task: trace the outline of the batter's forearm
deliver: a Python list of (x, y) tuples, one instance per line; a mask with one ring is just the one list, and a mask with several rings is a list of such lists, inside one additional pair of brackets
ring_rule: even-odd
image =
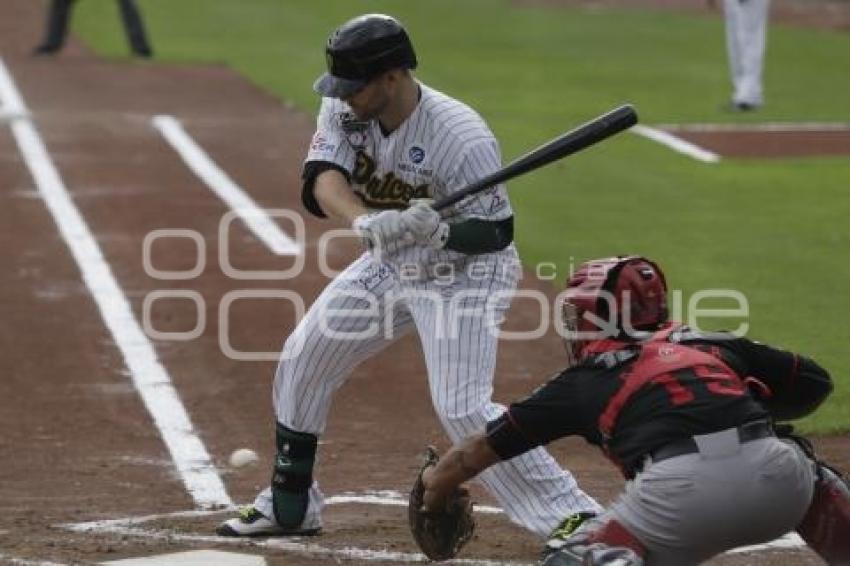
[(357, 217), (368, 212), (362, 202), (352, 191), (347, 179), (339, 171), (331, 169), (324, 171), (315, 178), (314, 195), (322, 210), (328, 215), (351, 223)]

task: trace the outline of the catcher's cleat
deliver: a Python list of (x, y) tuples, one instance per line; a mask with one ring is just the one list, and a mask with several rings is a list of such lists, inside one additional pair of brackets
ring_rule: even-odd
[(543, 558), (563, 548), (568, 538), (575, 533), (578, 528), (587, 520), (595, 517), (597, 513), (589, 512), (580, 512), (568, 516), (551, 532), (542, 552)]
[(321, 522), (316, 517), (311, 521), (306, 520), (299, 528), (289, 529), (282, 527), (273, 519), (269, 519), (253, 507), (248, 507), (241, 510), (239, 516), (223, 522), (216, 529), (216, 534), (220, 536), (233, 537), (280, 536), (313, 536), (321, 533)]

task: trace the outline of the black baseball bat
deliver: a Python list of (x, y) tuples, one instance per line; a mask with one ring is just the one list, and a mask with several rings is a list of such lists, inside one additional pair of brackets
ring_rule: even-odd
[(476, 194), (486, 189), (543, 166), (591, 146), (635, 125), (639, 120), (633, 105), (627, 104), (615, 109), (555, 138), (515, 160), (501, 169), (434, 203), (433, 207), (437, 212), (455, 204), (466, 197)]

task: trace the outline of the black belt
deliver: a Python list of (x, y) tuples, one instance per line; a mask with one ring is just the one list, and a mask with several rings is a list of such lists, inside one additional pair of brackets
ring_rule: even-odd
[[(678, 440), (667, 444), (649, 452), (652, 461), (656, 462), (687, 454), (698, 453), (699, 449), (694, 437), (689, 437), (684, 439)], [(740, 444), (760, 439), (776, 436), (770, 423), (764, 420), (749, 422), (736, 427)]]

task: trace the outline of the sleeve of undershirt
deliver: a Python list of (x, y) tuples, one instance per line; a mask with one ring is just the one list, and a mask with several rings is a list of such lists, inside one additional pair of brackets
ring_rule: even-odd
[(727, 346), (745, 363), (744, 377), (754, 377), (767, 386), (769, 393), (760, 399), (776, 420), (794, 420), (810, 414), (831, 394), (833, 387), (831, 376), (824, 368), (808, 357), (744, 338), (740, 338), (730, 341)]
[(507, 460), (541, 445), (545, 445), (556, 439), (572, 435), (582, 435), (586, 433), (589, 422), (576, 387), (573, 370), (566, 370), (541, 387), (526, 399), (512, 404), (504, 414), (487, 424), (487, 442), (501, 460)]
[(311, 141), (302, 170), (302, 201), (306, 209), (313, 214), (320, 217), (326, 217), (325, 213), (321, 209), (314, 195), (315, 179), (320, 173), (329, 169), (335, 169), (341, 172), (346, 178), (350, 180), (356, 159), (356, 153), (349, 143), (341, 125), (340, 116), (345, 110), (340, 101), (328, 98), (323, 98), (317, 120), (316, 130)]

